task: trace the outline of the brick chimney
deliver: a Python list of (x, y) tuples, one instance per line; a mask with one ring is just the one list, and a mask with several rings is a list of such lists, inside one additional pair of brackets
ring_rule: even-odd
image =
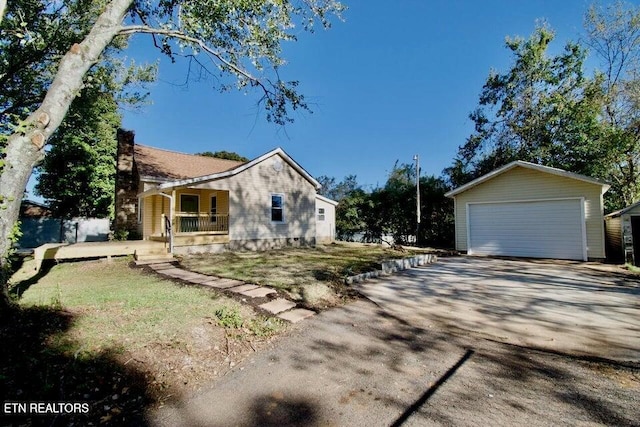
[(134, 158), (134, 132), (118, 129), (117, 134), (117, 142), (115, 202), (114, 214), (115, 212), (114, 231), (118, 231), (125, 230), (129, 232), (129, 238), (140, 235), (138, 229), (137, 210), (138, 201), (137, 197), (139, 180), (135, 169)]

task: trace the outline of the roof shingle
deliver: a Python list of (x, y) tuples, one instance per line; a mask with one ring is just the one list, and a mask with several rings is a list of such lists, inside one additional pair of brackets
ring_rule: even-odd
[(134, 147), (134, 157), (138, 172), (141, 177), (148, 177), (160, 179), (178, 179), (193, 178), (223, 172), (234, 169), (239, 166), (244, 164), (244, 162), (229, 160), (191, 154), (182, 153), (140, 145), (136, 143)]

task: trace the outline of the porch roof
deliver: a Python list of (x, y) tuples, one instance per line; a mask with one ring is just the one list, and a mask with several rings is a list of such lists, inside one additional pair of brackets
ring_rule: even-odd
[(155, 187), (138, 194), (138, 198), (142, 198), (158, 194), (163, 194), (168, 190), (172, 190), (176, 188), (208, 182), (230, 177), (238, 174), (252, 167), (273, 156), (278, 155), (318, 190), (321, 186), (318, 181), (313, 178), (310, 174), (289, 156), (282, 148), (279, 147), (250, 161), (230, 170), (211, 174), (193, 178), (180, 179), (162, 183)]

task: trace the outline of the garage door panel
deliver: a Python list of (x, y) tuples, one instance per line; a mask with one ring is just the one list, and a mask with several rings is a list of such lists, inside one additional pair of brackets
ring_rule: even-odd
[(577, 199), (564, 200), (474, 204), (468, 205), (469, 223), (469, 253), (479, 255), (494, 255), (573, 259), (583, 259), (584, 253), (583, 225), (581, 200)]

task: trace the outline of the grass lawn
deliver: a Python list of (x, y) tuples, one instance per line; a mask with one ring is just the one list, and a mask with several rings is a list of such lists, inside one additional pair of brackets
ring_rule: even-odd
[(413, 255), (413, 252), (396, 250), (379, 245), (365, 245), (340, 243), (312, 248), (287, 248), (262, 252), (228, 252), (217, 254), (207, 254), (188, 256), (182, 260), (182, 264), (188, 269), (202, 273), (241, 280), (261, 285), (267, 285), (286, 292), (290, 298), (314, 308), (321, 308), (338, 304), (353, 293), (349, 287), (344, 285), (344, 279), (349, 276), (379, 269), (381, 261)]
[(624, 267), (629, 271), (632, 273), (636, 274), (640, 274), (640, 267), (634, 266), (634, 265), (630, 263), (626, 263)]
[(34, 282), (22, 295), (12, 320), (3, 324), (0, 333), (3, 344), (0, 354), (5, 362), (0, 369), (0, 387), (13, 393), (3, 392), (7, 400), (88, 401), (97, 411), (94, 420), (127, 421), (121, 417), (139, 413), (144, 405), (157, 404), (183, 392), (190, 391), (223, 374), (258, 347), (267, 343), (271, 336), (286, 328), (282, 322), (257, 315), (252, 308), (213, 292), (193, 287), (184, 287), (128, 266), (128, 259), (119, 259), (112, 262), (96, 261), (65, 263), (55, 266)]

